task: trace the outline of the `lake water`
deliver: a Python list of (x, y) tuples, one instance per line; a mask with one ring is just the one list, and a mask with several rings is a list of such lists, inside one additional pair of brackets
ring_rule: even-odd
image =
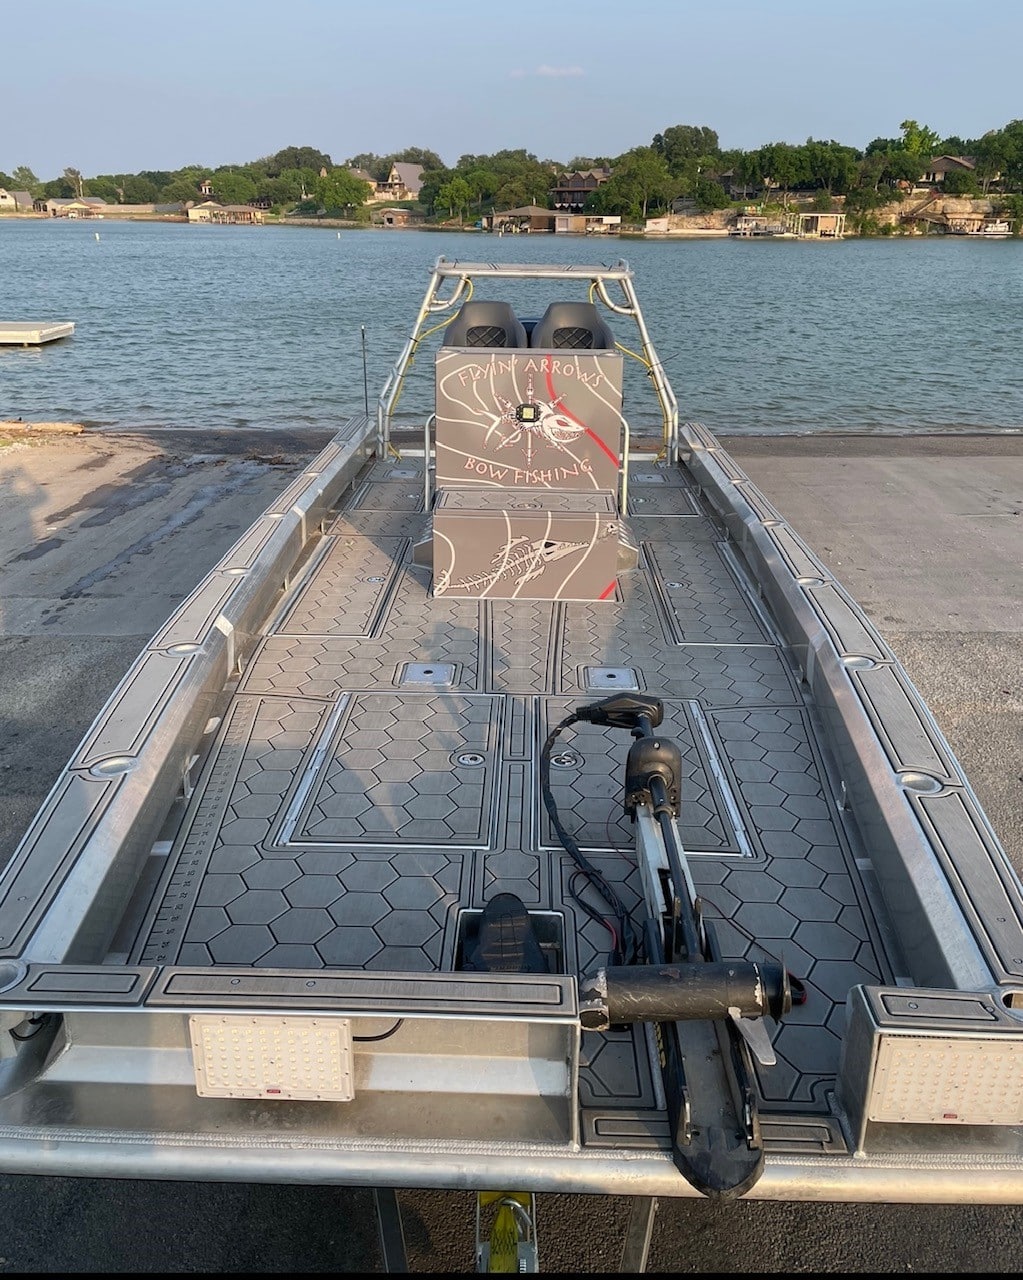
[[(720, 434), (824, 432), (1023, 431), (1023, 242), (972, 242), (960, 238), (851, 240), (835, 243), (719, 240), (657, 241), (405, 231), (217, 227), (142, 223), (0, 220), (0, 320), (72, 320), (75, 337), (38, 349), (0, 349), (0, 419), (71, 420), (112, 427), (332, 427), (348, 415), (375, 407), (378, 391), (408, 334), (437, 256), (465, 260), (630, 263), (651, 336), (677, 394), (681, 419), (698, 419)], [(432, 406), (432, 346), (413, 367), (395, 424), (419, 426)], [(635, 329), (615, 324), (617, 338), (635, 350)], [(516, 288), (520, 314), (534, 314), (522, 285)], [(627, 416), (630, 382), (643, 372), (627, 359)]]

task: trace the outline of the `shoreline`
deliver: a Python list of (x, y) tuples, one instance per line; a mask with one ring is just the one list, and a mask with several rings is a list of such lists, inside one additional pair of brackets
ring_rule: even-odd
[[(469, 234), (482, 236), (498, 234), (475, 226), (425, 225), (386, 226), (380, 223), (366, 223), (334, 218), (274, 218), (258, 223), (228, 223), (194, 222), (186, 216), (165, 214), (99, 215), (72, 219), (39, 213), (5, 213), (0, 214), (0, 227), (5, 221), (64, 222), (84, 222), (196, 225), (206, 227), (221, 225), (270, 228), (302, 227), (340, 230)], [(790, 241), (804, 243), (837, 243), (848, 240), (916, 241), (922, 239), (948, 239), (952, 241), (975, 238), (943, 232), (898, 231), (869, 233), (847, 230), (839, 237), (802, 236), (786, 233), (760, 237), (736, 236), (729, 229), (695, 228), (678, 228), (661, 231), (652, 231), (636, 228), (595, 235), (591, 233), (529, 230), (520, 235), (556, 236), (560, 239), (585, 240), (647, 240), (651, 241), (736, 240)], [(1022, 229), (1000, 238), (1011, 240), (1023, 239)]]

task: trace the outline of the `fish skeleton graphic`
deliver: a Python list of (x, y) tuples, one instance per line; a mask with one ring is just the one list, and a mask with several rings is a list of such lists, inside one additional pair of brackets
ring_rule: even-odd
[[(555, 541), (543, 538), (531, 539), (524, 535), (512, 538), (501, 546), (490, 562), (497, 567), (489, 572), (468, 576), (451, 583), (449, 572), (440, 573), (436, 590), (440, 593), (449, 591), (488, 590), (498, 582), (509, 577), (517, 577), (519, 587), (539, 576), (550, 564), (587, 550), (591, 545), (589, 541)], [(617, 526), (610, 522), (599, 532), (602, 539), (617, 531)]]

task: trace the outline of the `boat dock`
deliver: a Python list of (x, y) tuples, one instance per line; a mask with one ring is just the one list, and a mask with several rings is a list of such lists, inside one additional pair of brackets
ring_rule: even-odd
[(34, 321), (23, 322), (9, 321), (0, 321), (0, 345), (25, 347), (41, 345), (72, 336), (75, 328), (74, 322)]

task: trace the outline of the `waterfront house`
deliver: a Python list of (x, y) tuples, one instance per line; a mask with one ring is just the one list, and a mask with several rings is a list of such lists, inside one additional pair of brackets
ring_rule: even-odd
[(106, 204), (102, 215), (107, 219), (125, 219), (155, 217), (183, 218), (187, 207), (183, 201), (163, 203), (140, 203)]
[(377, 225), (394, 228), (401, 228), (421, 223), (423, 219), (422, 215), (408, 208), (399, 206), (397, 207), (386, 207), (373, 213), (372, 221)]
[(557, 178), (555, 185), (548, 193), (553, 208), (557, 210), (582, 211), (588, 197), (611, 177), (611, 169), (605, 167), (561, 173)]
[(786, 230), (785, 222), (779, 218), (770, 218), (764, 215), (750, 212), (744, 212), (736, 217), (735, 223), (729, 234), (735, 237), (744, 237), (748, 238), (774, 236), (784, 234)]
[(33, 202), (33, 207), (36, 211), (41, 212), (53, 217), (63, 217), (71, 219), (88, 218), (102, 215), (104, 202), (98, 205), (90, 199), (66, 198), (45, 198)]
[(0, 213), (14, 213), (33, 212), (33, 199), (30, 193), (26, 191), (10, 191), (0, 187)]
[(556, 234), (615, 234), (621, 230), (621, 215), (591, 215), (579, 213), (555, 212), (553, 229)]
[(385, 182), (377, 184), (377, 199), (402, 200), (417, 199), (423, 184), (422, 179), (423, 169), (421, 165), (405, 163), (393, 163)]
[(921, 192), (936, 189), (943, 189), (946, 176), (951, 172), (972, 174), (975, 170), (975, 162), (967, 157), (961, 156), (939, 155), (927, 161), (924, 171), (913, 187), (913, 192)]

